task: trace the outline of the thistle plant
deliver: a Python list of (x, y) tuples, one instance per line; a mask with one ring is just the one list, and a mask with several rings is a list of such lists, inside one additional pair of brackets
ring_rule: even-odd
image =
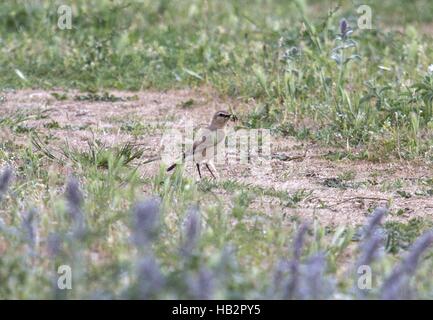
[(331, 58), (337, 63), (339, 70), (338, 87), (342, 89), (346, 67), (349, 62), (356, 59), (360, 60), (360, 56), (356, 54), (350, 54), (350, 49), (356, 47), (357, 47), (357, 42), (350, 38), (353, 32), (346, 19), (344, 18), (340, 21), (339, 28), (340, 33), (336, 36), (335, 40), (337, 45), (333, 49), (331, 54)]

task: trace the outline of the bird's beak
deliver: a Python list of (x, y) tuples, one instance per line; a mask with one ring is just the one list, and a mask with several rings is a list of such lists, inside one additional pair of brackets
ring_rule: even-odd
[(234, 122), (238, 120), (238, 117), (236, 115), (232, 114), (230, 116), (230, 120), (234, 121)]

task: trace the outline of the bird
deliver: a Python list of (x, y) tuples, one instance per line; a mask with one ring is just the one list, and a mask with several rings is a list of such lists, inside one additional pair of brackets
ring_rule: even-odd
[[(218, 174), (213, 162), (214, 152), (215, 148), (221, 143), (224, 142), (226, 136), (225, 127), (229, 120), (238, 120), (235, 115), (223, 110), (219, 110), (213, 116), (211, 122), (208, 126), (199, 130), (193, 143), (192, 148), (182, 155), (181, 161), (189, 160), (192, 159), (197, 169), (200, 179), (203, 177), (200, 170), (200, 164), (204, 163), (207, 169), (215, 180), (217, 179), (216, 174)], [(168, 173), (178, 165), (180, 161), (178, 161), (166, 168)]]

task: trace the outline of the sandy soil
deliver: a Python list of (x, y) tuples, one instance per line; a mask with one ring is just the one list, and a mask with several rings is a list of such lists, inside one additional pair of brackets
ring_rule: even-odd
[[(235, 164), (218, 167), (222, 181), (229, 179), (254, 186), (286, 191), (291, 195), (304, 191), (301, 201), (294, 205), (286, 205), (276, 197), (270, 196), (262, 197), (253, 202), (251, 209), (263, 210), (271, 214), (278, 213), (295, 217), (306, 218), (315, 217), (324, 223), (334, 225), (346, 224), (355, 225), (364, 221), (370, 209), (380, 205), (389, 207), (392, 219), (407, 220), (413, 217), (424, 217), (433, 218), (433, 197), (425, 192), (431, 185), (424, 183), (429, 179), (433, 179), (433, 169), (426, 164), (413, 162), (374, 163), (365, 161), (327, 161), (323, 156), (329, 149), (317, 146), (304, 144), (292, 138), (272, 137), (272, 152), (292, 157), (302, 155), (308, 150), (306, 156), (284, 161), (275, 158), (271, 160), (267, 171), (254, 158), (250, 164)], [(86, 148), (88, 140), (97, 139), (109, 146), (113, 146), (127, 142), (138, 144), (145, 150), (143, 161), (159, 154), (161, 137), (166, 128), (182, 128), (186, 121), (193, 121), (196, 126), (206, 124), (214, 111), (231, 108), (239, 113), (253, 106), (243, 105), (236, 101), (223, 100), (210, 90), (203, 88), (194, 91), (188, 90), (176, 90), (164, 92), (123, 92), (109, 91), (112, 95), (123, 98), (122, 102), (76, 101), (73, 97), (84, 94), (75, 91), (59, 92), (68, 96), (66, 100), (58, 100), (49, 92), (34, 90), (11, 91), (3, 94), (6, 99), (0, 106), (0, 118), (5, 115), (32, 114), (31, 118), (19, 124), (50, 136), (53, 146), (67, 143), (74, 148)], [(120, 129), (123, 123), (137, 122), (146, 126), (146, 134), (142, 136), (135, 136), (124, 130)], [(16, 143), (31, 144), (28, 134), (13, 135), (10, 131), (3, 129), (0, 133), (2, 139), (13, 139)], [(145, 176), (153, 176), (157, 171), (160, 164), (156, 162), (140, 165), (140, 173)], [(57, 122), (60, 128), (51, 128), (47, 124)], [(223, 190), (217, 190), (221, 196), (232, 196)], [(195, 173), (191, 168), (187, 168), (187, 173)], [(351, 177), (346, 180), (340, 178), (346, 175)]]

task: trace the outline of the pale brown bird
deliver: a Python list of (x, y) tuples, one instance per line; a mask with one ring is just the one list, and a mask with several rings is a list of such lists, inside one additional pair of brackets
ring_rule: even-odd
[[(226, 125), (229, 120), (236, 120), (236, 117), (232, 114), (226, 111), (217, 111), (213, 116), (212, 120), (209, 126), (200, 130), (196, 136), (198, 138), (193, 141), (192, 149), (184, 153), (181, 160), (185, 161), (191, 159), (195, 164), (200, 178), (202, 177), (199, 164), (204, 163), (206, 167), (211, 174), (213, 178), (216, 178), (215, 174), (218, 174), (213, 162), (214, 152), (218, 145), (224, 141), (226, 134), (225, 129)], [(167, 172), (171, 171), (179, 164), (178, 161), (167, 168)]]

